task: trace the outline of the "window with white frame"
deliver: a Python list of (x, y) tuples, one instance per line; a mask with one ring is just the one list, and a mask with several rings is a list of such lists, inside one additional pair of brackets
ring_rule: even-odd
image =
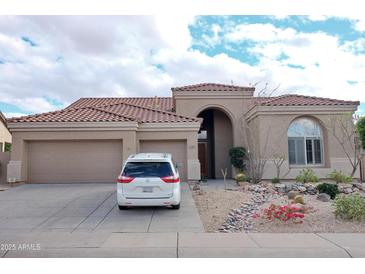
[(288, 132), (288, 140), (289, 162), (290, 165), (323, 165), (323, 141), (322, 132), (321, 128), (319, 124), (313, 120), (308, 118), (300, 118), (293, 121), (289, 127)]

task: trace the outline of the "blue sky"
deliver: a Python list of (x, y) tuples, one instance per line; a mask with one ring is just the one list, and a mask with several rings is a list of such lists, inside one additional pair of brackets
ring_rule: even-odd
[(258, 88), (266, 83), (272, 87), (281, 86), (276, 94), (292, 93), (361, 101), (360, 111), (365, 112), (365, 19), (324, 16), (118, 16), (76, 17), (72, 16), (20, 17), (0, 16), (0, 109), (7, 116), (44, 112), (62, 108), (81, 97), (120, 96), (170, 96), (170, 87), (203, 82), (215, 82), (228, 84), (247, 85), (258, 83)]

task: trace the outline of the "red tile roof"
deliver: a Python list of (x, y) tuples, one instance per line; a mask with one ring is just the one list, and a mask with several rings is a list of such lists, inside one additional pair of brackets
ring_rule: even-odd
[(173, 111), (173, 101), (172, 97), (127, 97), (123, 98), (119, 97), (120, 98), (81, 98), (70, 105), (66, 109), (83, 107), (92, 106), (98, 106), (116, 104), (121, 103), (125, 103), (134, 105), (144, 107), (162, 110), (167, 111)]
[(124, 102), (118, 102), (120, 103), (108, 104), (102, 104), (93, 106), (89, 106), (77, 108), (73, 107), (69, 107), (63, 110), (27, 116), (8, 119), (8, 123), (27, 122), (116, 122), (135, 121), (143, 123), (172, 122), (197, 122), (201, 120), (199, 118), (182, 116), (172, 112), (160, 110), (128, 104)]
[(231, 85), (220, 84), (212, 83), (200, 83), (202, 84), (188, 85), (189, 86), (175, 87), (171, 88), (172, 91), (221, 91), (225, 92), (238, 91), (253, 91), (256, 89), (253, 87), (247, 87)]
[(268, 106), (339, 106), (358, 105), (361, 103), (358, 101), (349, 101), (333, 99), (327, 98), (315, 97), (293, 94), (280, 95), (282, 96), (271, 97), (255, 98), (255, 105)]
[[(128, 98), (81, 98), (63, 110), (27, 116), (8, 119), (7, 121), (12, 123), (19, 122), (112, 122), (135, 121), (143, 123), (170, 122), (193, 122), (200, 121), (200, 118), (181, 116), (173, 111), (173, 98), (169, 97), (130, 97)], [(317, 97), (313, 97), (293, 94), (288, 94), (274, 97), (252, 97), (250, 104), (251, 108), (257, 105), (264, 106), (344, 106), (359, 105), (359, 101), (348, 101)], [(228, 85), (207, 83), (181, 87), (172, 88), (173, 91), (241, 91), (245, 90), (254, 91), (254, 87), (243, 87)]]

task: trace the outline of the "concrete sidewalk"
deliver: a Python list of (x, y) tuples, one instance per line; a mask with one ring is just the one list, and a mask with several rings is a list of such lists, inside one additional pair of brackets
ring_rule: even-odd
[(5, 258), (10, 257), (128, 257), (199, 257), (261, 257), (265, 258), (280, 257), (298, 257), (321, 258), (331, 257), (335, 258), (342, 257), (365, 257), (365, 234), (344, 234), (340, 233), (332, 234), (299, 233), (295, 234), (281, 233), (270, 234), (266, 233), (234, 233), (230, 234), (216, 233), (173, 232), (169, 233), (95, 233), (76, 232), (72, 233), (58, 232), (45, 232), (41, 233), (9, 234), (0, 233), (0, 241), (2, 248), (7, 244), (9, 251), (3, 250), (0, 255)]

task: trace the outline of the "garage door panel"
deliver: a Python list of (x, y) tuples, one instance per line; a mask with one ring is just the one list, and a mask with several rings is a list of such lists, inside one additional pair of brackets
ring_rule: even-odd
[(122, 163), (122, 140), (111, 141), (37, 141), (29, 143), (29, 174), (30, 182), (37, 183), (92, 182), (114, 182), (121, 169)]
[(182, 180), (187, 180), (187, 171), (186, 140), (172, 140), (174, 141), (168, 140), (140, 140), (140, 153), (171, 153), (173, 158), (175, 162), (181, 163), (184, 165), (179, 168), (179, 173)]

